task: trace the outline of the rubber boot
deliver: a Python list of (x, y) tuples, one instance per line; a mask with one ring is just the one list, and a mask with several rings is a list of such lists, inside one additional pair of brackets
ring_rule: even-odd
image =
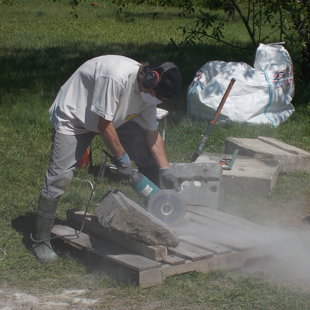
[(44, 197), (40, 196), (39, 201), (38, 208), (36, 214), (36, 218), (34, 239), (33, 250), (38, 259), (42, 262), (55, 262), (58, 257), (54, 251), (51, 245), (49, 240), (51, 236), (51, 231), (53, 227), (56, 214), (57, 203), (58, 199), (48, 199)]

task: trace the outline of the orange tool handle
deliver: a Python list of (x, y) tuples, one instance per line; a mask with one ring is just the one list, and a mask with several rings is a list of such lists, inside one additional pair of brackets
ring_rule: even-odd
[(217, 109), (214, 115), (212, 120), (210, 122), (211, 125), (214, 125), (216, 122), (226, 101), (227, 97), (228, 97), (231, 90), (236, 80), (235, 78), (232, 78), (225, 92)]

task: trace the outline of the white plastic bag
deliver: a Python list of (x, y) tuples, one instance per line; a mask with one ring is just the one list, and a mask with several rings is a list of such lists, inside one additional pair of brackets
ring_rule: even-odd
[(219, 120), (228, 120), (238, 122), (244, 122), (254, 124), (269, 124), (275, 127), (287, 120), (294, 111), (294, 107), (291, 103), (294, 93), (294, 88), (293, 65), (289, 54), (283, 46), (275, 44), (265, 45), (261, 43), (256, 52), (254, 68), (245, 63), (213, 61), (207, 63), (197, 71), (196, 75), (189, 87), (187, 102), (188, 114), (197, 118), (210, 120), (219, 104), (228, 85), (231, 78), (235, 78), (236, 81), (232, 89), (222, 110)]

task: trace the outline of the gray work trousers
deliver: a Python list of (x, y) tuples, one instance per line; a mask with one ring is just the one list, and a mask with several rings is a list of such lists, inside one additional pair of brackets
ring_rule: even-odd
[[(73, 172), (77, 164), (80, 160), (94, 137), (96, 133), (89, 133), (77, 135), (65, 135), (53, 130), (52, 139), (51, 157), (49, 167), (46, 173), (41, 195), (48, 199), (54, 199), (64, 194), (70, 185), (73, 177)], [(150, 179), (158, 185), (158, 167), (148, 148), (145, 136), (145, 132), (138, 124), (133, 121), (128, 121), (117, 129), (118, 135), (122, 144), (129, 156), (136, 164), (140, 172)]]

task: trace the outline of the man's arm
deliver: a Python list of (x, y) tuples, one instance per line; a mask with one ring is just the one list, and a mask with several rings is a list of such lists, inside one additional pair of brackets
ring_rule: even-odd
[(172, 189), (178, 191), (180, 190), (179, 183), (178, 179), (177, 179), (172, 171), (169, 167), (169, 163), (166, 154), (163, 139), (158, 131), (146, 131), (146, 137), (148, 145), (152, 155), (156, 161), (160, 169), (159, 170), (160, 184), (161, 188)]
[(156, 161), (159, 167), (159, 168), (163, 169), (165, 168), (169, 168), (169, 164), (165, 150), (163, 139), (158, 131), (153, 131), (147, 130), (146, 133), (146, 137), (148, 145), (152, 155)]
[(117, 133), (112, 122), (108, 121), (101, 117), (99, 117), (98, 129), (105, 143), (108, 148), (112, 153), (114, 157), (113, 162), (116, 166), (120, 174), (128, 178), (132, 173), (131, 164), (130, 159), (127, 153), (123, 147), (120, 141)]
[(112, 152), (113, 156), (118, 157), (122, 156), (126, 151), (125, 150), (122, 145), (120, 141), (117, 133), (112, 122), (104, 119), (105, 118), (99, 117), (98, 128), (99, 131), (106, 145), (111, 152)]

